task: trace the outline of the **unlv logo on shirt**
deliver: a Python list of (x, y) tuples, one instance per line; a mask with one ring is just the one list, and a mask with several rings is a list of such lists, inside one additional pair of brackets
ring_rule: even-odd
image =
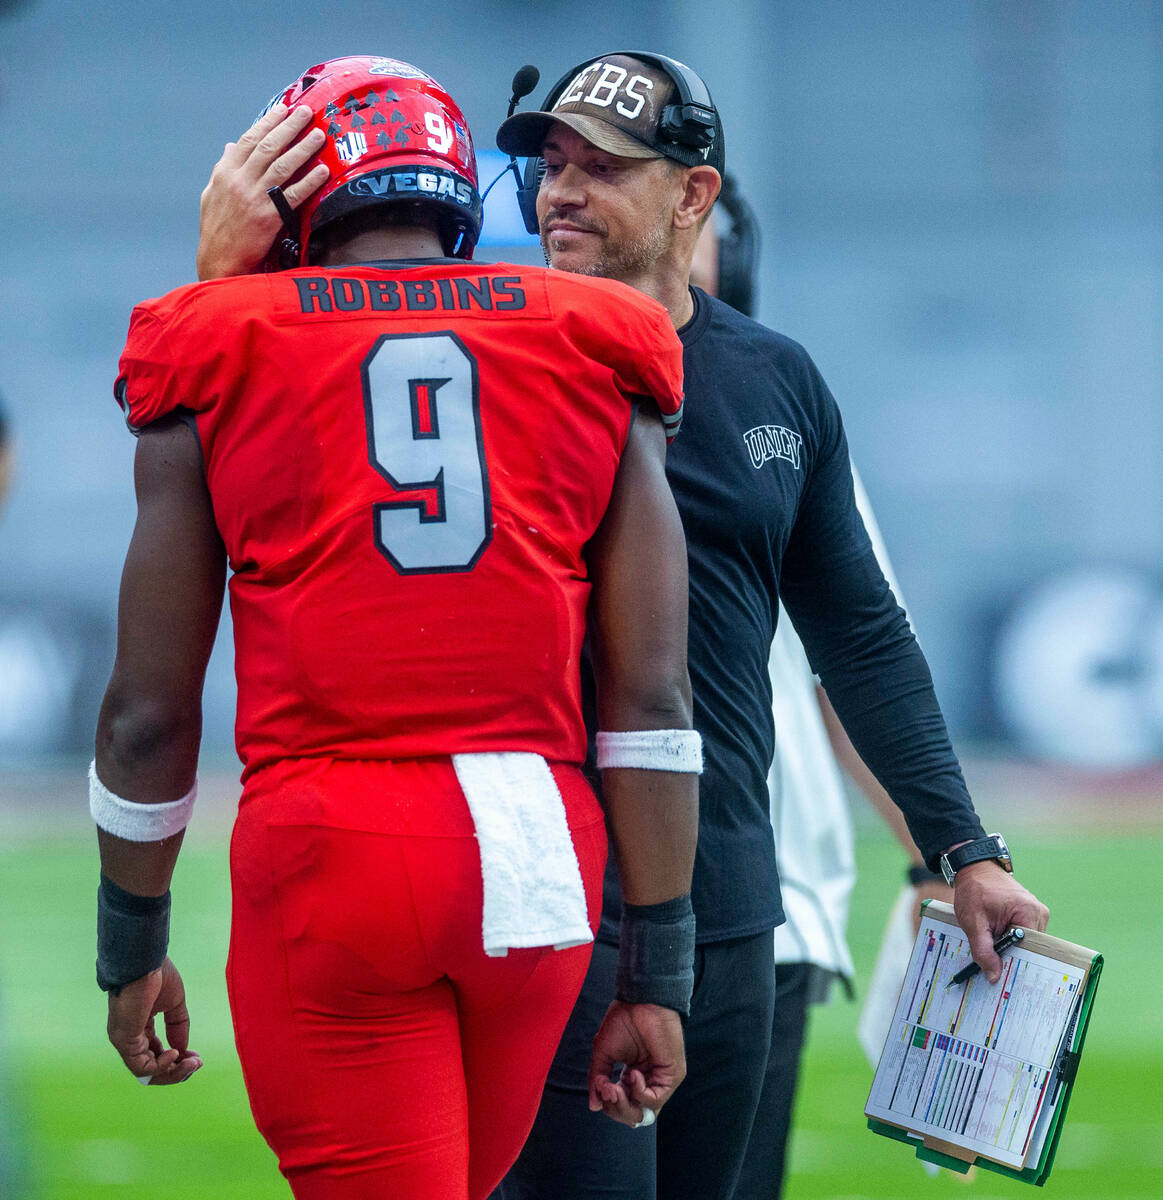
[(778, 458), (790, 462), (795, 469), (800, 469), (802, 438), (799, 434), (785, 427), (773, 425), (762, 425), (746, 431), (743, 436), (753, 467), (759, 469), (768, 461)]

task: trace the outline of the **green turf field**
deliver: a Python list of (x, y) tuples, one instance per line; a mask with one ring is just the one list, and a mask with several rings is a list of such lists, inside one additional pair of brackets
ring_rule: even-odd
[[(1103, 952), (1105, 961), (1094, 1014), (1054, 1169), (1044, 1190), (1061, 1200), (1146, 1200), (1163, 1195), (1163, 1096), (1163, 930), (1157, 873), (1163, 846), (1163, 830), (1103, 838), (1080, 834), (1046, 843), (1027, 830), (1011, 838), (1022, 880), (1051, 907), (1050, 931)], [(871, 1079), (852, 1032), (857, 1008), (840, 999), (813, 1013), (793, 1135), (787, 1200), (870, 1197), (987, 1198), (1028, 1195), (1028, 1186), (984, 1170), (970, 1180), (945, 1171), (931, 1179), (904, 1146), (863, 1130), (861, 1115)], [(897, 854), (878, 836), (863, 836), (858, 851), (861, 875), (850, 923), (851, 942), (858, 970), (867, 976), (883, 926), (884, 909), (897, 890)]]
[[(0, 979), (8, 1137), (24, 1160), (28, 1191), (9, 1190), (4, 1200), (262, 1200), (289, 1195), (250, 1119), (231, 1040), (223, 978), (227, 925), (225, 845), (197, 843), (185, 847), (175, 883), (172, 951), (185, 977), (194, 1025), (192, 1043), (205, 1058), (205, 1069), (181, 1088), (143, 1089), (129, 1077), (103, 1039), (104, 999), (92, 981), (95, 854), (89, 843), (57, 840), (1, 851)], [(1051, 931), (1104, 951), (1106, 964), (1083, 1063), (1049, 1191), (1062, 1200), (1147, 1200), (1163, 1194), (1163, 987), (1163, 927), (1158, 902), (1163, 830), (1101, 838), (1080, 835), (1041, 844), (1030, 832), (1014, 838), (1022, 878), (1052, 906)], [(904, 1147), (865, 1131), (862, 1111), (870, 1076), (854, 1034), (857, 1007), (840, 999), (814, 1013), (793, 1143), (787, 1199), (878, 1197), (1022, 1196), (1025, 1186), (983, 1171), (970, 1181), (945, 1173), (930, 1179)], [(860, 838), (861, 875), (850, 928), (858, 969), (866, 974), (900, 878), (900, 855), (876, 832)]]

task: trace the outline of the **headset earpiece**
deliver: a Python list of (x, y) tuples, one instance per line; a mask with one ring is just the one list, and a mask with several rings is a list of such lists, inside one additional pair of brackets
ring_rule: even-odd
[(619, 52), (653, 65), (661, 70), (671, 79), (677, 94), (672, 102), (664, 108), (659, 127), (669, 141), (678, 147), (698, 154), (696, 161), (705, 161), (722, 172), (723, 155), (721, 127), (715, 106), (705, 82), (695, 71), (676, 60), (667, 56), (631, 50)]
[(698, 104), (669, 104), (664, 108), (659, 127), (669, 140), (684, 147), (702, 149), (714, 145), (716, 133), (715, 110)]
[(544, 174), (544, 159), (537, 157), (526, 160), (521, 184), (517, 192), (518, 204), (527, 232), (535, 236), (539, 235), (539, 224), (536, 209), (536, 202), (541, 180)]

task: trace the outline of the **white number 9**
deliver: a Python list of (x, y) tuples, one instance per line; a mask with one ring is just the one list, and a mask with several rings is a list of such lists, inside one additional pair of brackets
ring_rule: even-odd
[(476, 362), (453, 333), (383, 335), (362, 364), (370, 462), (400, 497), (374, 505), (374, 540), (379, 551), (403, 574), (470, 571), (492, 538), (492, 517), (480, 421)]
[(453, 143), (453, 133), (448, 127), (442, 114), (428, 111), (425, 115), (425, 123), (429, 136), (427, 140), (429, 148), (442, 155), (446, 155)]

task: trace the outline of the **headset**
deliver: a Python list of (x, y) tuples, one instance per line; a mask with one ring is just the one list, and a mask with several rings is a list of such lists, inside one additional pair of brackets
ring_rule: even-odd
[(730, 229), (718, 232), (719, 254), (718, 298), (748, 316), (754, 316), (756, 293), (756, 279), (760, 249), (759, 225), (754, 210), (742, 193), (734, 177), (725, 173), (718, 201), (730, 219)]
[[(634, 51), (619, 51), (593, 57), (575, 65), (551, 89), (540, 109), (548, 113), (581, 69), (613, 53), (635, 58), (658, 67), (672, 80), (677, 92), (677, 101), (664, 106), (658, 133), (679, 152), (671, 156), (689, 166), (707, 163), (724, 174), (724, 142), (721, 121), (705, 83), (698, 74), (681, 62), (663, 55)], [(539, 227), (536, 212), (536, 198), (545, 170), (544, 159), (536, 157), (527, 159), (517, 194), (519, 206), (526, 229), (530, 234), (539, 235)], [(710, 152), (705, 158), (703, 152), (709, 148)]]

